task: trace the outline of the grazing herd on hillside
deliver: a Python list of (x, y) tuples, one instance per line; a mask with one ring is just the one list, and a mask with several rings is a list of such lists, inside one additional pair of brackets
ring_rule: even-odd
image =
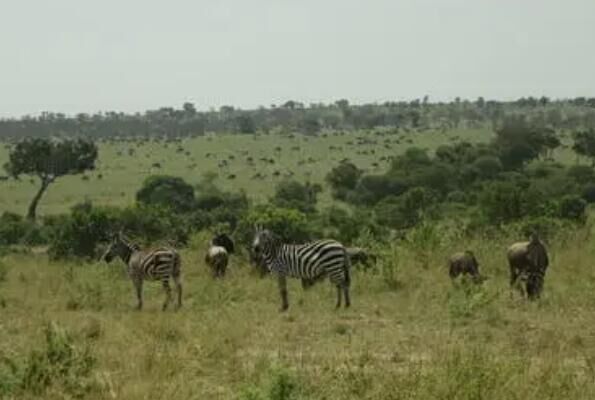
[[(348, 248), (336, 241), (328, 239), (315, 241), (304, 244), (287, 244), (271, 231), (256, 225), (254, 236), (250, 250), (251, 261), (263, 271), (276, 275), (281, 301), (281, 311), (287, 310), (289, 306), (287, 287), (287, 277), (301, 279), (303, 289), (311, 287), (314, 283), (328, 277), (337, 290), (336, 308), (350, 306), (351, 264), (360, 262), (364, 268), (369, 268), (377, 257), (360, 248)], [(181, 255), (174, 249), (167, 246), (144, 250), (129, 240), (120, 232), (114, 236), (102, 259), (108, 263), (118, 256), (127, 266), (127, 270), (135, 288), (137, 299), (137, 309), (143, 309), (142, 287), (144, 280), (161, 281), (166, 297), (161, 309), (166, 310), (172, 299), (170, 280), (174, 283), (176, 291), (177, 308), (182, 306)], [(510, 287), (519, 289), (522, 295), (531, 300), (539, 299), (543, 288), (545, 274), (549, 264), (547, 249), (536, 233), (532, 233), (529, 241), (514, 243), (506, 250), (510, 271)], [(219, 234), (211, 240), (206, 251), (205, 262), (210, 268), (214, 278), (224, 278), (230, 257), (235, 251), (234, 241), (225, 234)], [(467, 250), (452, 255), (448, 261), (448, 271), (450, 278), (454, 279), (462, 275), (468, 275), (474, 283), (480, 284), (487, 278), (480, 273), (478, 260), (472, 251)]]

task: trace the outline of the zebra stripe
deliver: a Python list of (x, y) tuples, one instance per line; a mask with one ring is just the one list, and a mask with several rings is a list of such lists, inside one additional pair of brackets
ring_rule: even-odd
[(337, 288), (337, 308), (341, 306), (341, 293), (345, 299), (345, 308), (350, 306), (349, 288), (350, 284), (350, 261), (345, 247), (340, 243), (334, 240), (321, 240), (300, 245), (284, 244), (271, 232), (267, 230), (257, 230), (253, 243), (252, 249), (256, 259), (265, 265), (271, 273), (277, 275), (282, 304), (281, 311), (286, 310), (289, 306), (288, 302), (286, 284), (286, 277), (301, 278), (304, 287), (310, 286), (316, 281), (327, 277)]
[(135, 287), (138, 302), (137, 309), (142, 309), (143, 302), (142, 293), (143, 280), (161, 281), (166, 295), (166, 299), (162, 308), (164, 311), (168, 306), (171, 300), (171, 289), (168, 281), (172, 279), (176, 287), (177, 297), (177, 308), (181, 307), (182, 286), (180, 281), (181, 275), (181, 258), (178, 252), (172, 248), (162, 247), (151, 250), (141, 250), (138, 245), (129, 241), (120, 234), (118, 234), (113, 239), (109, 247), (102, 258), (107, 262), (111, 262), (113, 258), (119, 257), (126, 263), (128, 273)]

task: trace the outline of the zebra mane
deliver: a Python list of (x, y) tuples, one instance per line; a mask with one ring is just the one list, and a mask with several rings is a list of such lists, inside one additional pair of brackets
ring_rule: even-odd
[(139, 245), (123, 235), (124, 234), (120, 234), (119, 236), (119, 240), (129, 248), (130, 250), (135, 251), (140, 251), (141, 249)]

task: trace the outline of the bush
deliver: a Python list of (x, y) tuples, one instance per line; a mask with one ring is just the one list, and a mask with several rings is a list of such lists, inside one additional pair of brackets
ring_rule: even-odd
[(346, 193), (347, 193), (355, 188), (362, 174), (362, 171), (356, 167), (353, 163), (344, 161), (330, 171), (326, 176), (326, 180), (331, 186), (333, 190), (333, 196), (344, 201)]
[(583, 199), (578, 196), (574, 195), (567, 195), (562, 198), (559, 203), (559, 214), (560, 218), (569, 219), (578, 222), (582, 222), (586, 220), (586, 210), (587, 202)]
[(147, 206), (156, 206), (170, 208), (179, 212), (186, 212), (192, 210), (196, 205), (196, 201), (193, 187), (184, 181), (182, 178), (170, 176), (150, 176), (144, 182), (142, 188), (136, 193), (136, 199), (139, 204)]
[(279, 183), (275, 189), (275, 193), (273, 198), (272, 203), (281, 208), (293, 208), (301, 211), (305, 213), (313, 213), (316, 209), (317, 195), (321, 192), (322, 188), (319, 184), (312, 184), (308, 182), (304, 184), (294, 180), (286, 180)]
[(243, 218), (238, 227), (238, 240), (245, 245), (249, 246), (253, 238), (255, 225), (260, 225), (272, 231), (281, 238), (285, 242), (299, 243), (306, 242), (314, 236), (309, 226), (309, 221), (305, 214), (297, 210), (293, 209), (278, 208), (272, 205), (265, 205), (255, 207), (249, 211), (247, 215)]
[(506, 223), (521, 219), (525, 217), (539, 214), (540, 210), (539, 206), (544, 202), (540, 193), (532, 187), (521, 182), (495, 182), (486, 186), (482, 192), (479, 199), (481, 209), (490, 223)]
[(98, 383), (91, 374), (96, 364), (96, 360), (87, 346), (78, 346), (70, 334), (55, 323), (49, 323), (44, 327), (45, 341), (45, 348), (37, 350), (32, 350), (24, 360), (2, 358), (0, 365), (0, 395), (21, 395), (28, 392), (38, 397), (43, 396), (51, 386), (54, 396), (61, 398), (82, 398), (86, 396), (92, 391), (99, 388)]
[(582, 190), (582, 197), (586, 202), (590, 203), (594, 203), (595, 201), (595, 184), (587, 184)]
[(29, 223), (24, 220), (24, 218), (16, 214), (8, 212), (4, 212), (0, 217), (0, 245), (12, 245), (21, 243), (28, 229)]
[(580, 184), (585, 184), (589, 183), (593, 184), (595, 181), (595, 170), (591, 166), (581, 165), (574, 165), (569, 167), (567, 171), (567, 176), (571, 179)]
[(48, 252), (51, 259), (61, 259), (74, 257), (79, 258), (97, 258), (96, 247), (99, 242), (108, 240), (110, 234), (115, 228), (118, 217), (116, 209), (104, 208), (95, 208), (89, 202), (73, 207), (71, 214), (52, 217), (46, 219), (46, 224), (51, 227), (50, 247)]

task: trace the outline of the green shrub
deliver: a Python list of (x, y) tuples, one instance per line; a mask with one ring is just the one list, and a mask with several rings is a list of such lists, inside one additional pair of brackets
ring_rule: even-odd
[(89, 202), (74, 206), (70, 215), (62, 215), (47, 219), (46, 223), (50, 226), (52, 231), (50, 241), (49, 255), (51, 259), (60, 259), (72, 257), (87, 258), (97, 258), (96, 248), (99, 242), (108, 240), (110, 233), (114, 231), (118, 217), (117, 210), (109, 208), (99, 208), (93, 207)]
[(578, 196), (574, 195), (567, 195), (562, 198), (559, 203), (559, 215), (561, 218), (568, 219), (578, 222), (584, 222), (586, 219), (586, 210), (587, 202), (583, 199)]
[(252, 208), (241, 222), (237, 230), (237, 236), (240, 242), (245, 245), (249, 245), (253, 237), (255, 225), (260, 225), (272, 231), (284, 241), (296, 243), (304, 242), (310, 239), (314, 236), (309, 225), (308, 219), (304, 213), (294, 209), (279, 208), (272, 205), (263, 205)]
[(187, 183), (182, 178), (170, 176), (159, 175), (157, 176), (151, 176), (145, 179), (141, 189), (136, 193), (136, 199), (139, 204), (146, 206), (155, 206), (169, 208), (178, 212), (186, 212), (192, 210), (196, 205), (196, 201), (193, 187)]
[(305, 213), (312, 213), (316, 211), (317, 194), (321, 192), (322, 188), (319, 184), (312, 184), (308, 182), (304, 184), (294, 180), (283, 180), (275, 187), (275, 193), (272, 199), (272, 203), (281, 208), (293, 208), (301, 211)]

